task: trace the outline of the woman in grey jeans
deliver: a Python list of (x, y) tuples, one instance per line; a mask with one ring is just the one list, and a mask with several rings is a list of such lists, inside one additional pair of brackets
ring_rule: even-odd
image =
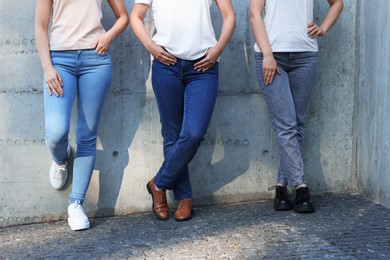
[[(276, 190), (274, 205), (275, 210), (292, 210), (299, 213), (315, 212), (314, 206), (310, 201), (310, 191), (305, 183), (303, 162), (301, 152), (305, 123), (307, 116), (309, 103), (312, 90), (315, 84), (317, 68), (318, 52), (317, 37), (325, 35), (336, 21), (343, 10), (343, 0), (328, 0), (330, 8), (326, 17), (320, 26), (313, 22), (313, 0), (250, 0), (250, 19), (255, 40), (256, 64), (259, 84), (266, 101), (279, 147), (280, 159), (276, 186), (272, 187)], [(296, 188), (295, 203), (290, 201), (287, 184)]]

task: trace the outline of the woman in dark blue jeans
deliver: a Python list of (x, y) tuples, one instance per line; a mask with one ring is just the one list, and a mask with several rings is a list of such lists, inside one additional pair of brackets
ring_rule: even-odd
[[(166, 190), (173, 190), (175, 199), (179, 201), (178, 209), (175, 213), (175, 220), (180, 221), (189, 220), (192, 216), (192, 205), (191, 201), (192, 193), (188, 169), (188, 165), (195, 155), (207, 130), (216, 100), (218, 89), (218, 59), (230, 39), (234, 29), (235, 21), (234, 11), (230, 0), (216, 0), (223, 22), (222, 32), (218, 41), (215, 36), (212, 25), (210, 13), (211, 0), (136, 0), (131, 15), (130, 20), (133, 31), (145, 47), (154, 57), (152, 68), (152, 83), (158, 106), (162, 128), (164, 155), (164, 162), (154, 178), (147, 183), (147, 188), (152, 197), (153, 203), (152, 210), (159, 219), (164, 220), (169, 218)], [(152, 8), (156, 30), (153, 40), (146, 32), (143, 22), (144, 16), (149, 8)]]
[[(305, 183), (303, 162), (301, 153), (305, 125), (311, 93), (315, 84), (317, 68), (318, 52), (317, 37), (325, 35), (336, 21), (343, 9), (343, 0), (328, 0), (330, 7), (328, 14), (320, 27), (313, 22), (313, 0), (291, 0), (287, 1), (275, 0), (250, 0), (250, 10), (251, 24), (256, 42), (255, 46), (258, 81), (268, 107), (275, 134), (278, 142), (280, 159), (277, 182), (276, 186), (271, 187), (276, 189), (274, 204), (275, 210), (294, 210), (299, 213), (314, 212), (315, 208), (310, 201), (310, 191)], [(293, 186), (296, 190), (295, 204), (290, 201), (287, 185)]]

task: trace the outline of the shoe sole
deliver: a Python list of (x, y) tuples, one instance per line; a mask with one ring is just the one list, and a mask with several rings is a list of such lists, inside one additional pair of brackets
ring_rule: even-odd
[(274, 208), (276, 212), (277, 211), (288, 211), (293, 209), (293, 207), (289, 207), (285, 206), (287, 207), (276, 207)]
[(191, 217), (187, 218), (180, 219), (174, 218), (174, 220), (180, 222), (185, 221), (187, 221), (193, 218)]
[(69, 219), (68, 222), (69, 227), (70, 225), (71, 230), (76, 231), (89, 229), (90, 227), (90, 223), (81, 225), (71, 225)]
[(288, 211), (293, 209), (294, 207), (292, 203), (290, 205), (285, 203), (284, 204), (277, 206), (274, 205), (275, 212), (276, 211)]
[(148, 182), (146, 186), (147, 189), (152, 198), (152, 208), (153, 212), (158, 219), (163, 220), (167, 220), (169, 219), (169, 215), (168, 218), (162, 218), (155, 212), (154, 205), (154, 197), (152, 192), (151, 189), (149, 182)]
[(297, 204), (294, 208), (294, 211), (297, 213), (311, 213), (315, 212), (315, 211), (314, 207), (302, 206), (297, 206)]
[(193, 218), (191, 217), (195, 214), (194, 213), (193, 209), (191, 209), (191, 216), (188, 218), (183, 218), (179, 219), (174, 217), (175, 222), (176, 221), (180, 221), (178, 222), (183, 221), (187, 221), (191, 219)]

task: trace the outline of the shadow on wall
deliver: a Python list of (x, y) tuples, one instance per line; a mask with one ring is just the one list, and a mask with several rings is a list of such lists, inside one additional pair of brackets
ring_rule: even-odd
[[(232, 40), (222, 56), (220, 63), (220, 86), (217, 104), (210, 127), (200, 151), (191, 165), (191, 178), (194, 184), (194, 199), (201, 204), (213, 204), (222, 200), (232, 202), (249, 198), (268, 198), (267, 187), (274, 185), (277, 172), (278, 149), (269, 120), (268, 112), (263, 99), (259, 92), (256, 80), (256, 73), (254, 63), (253, 39), (249, 19), (237, 19), (236, 30)], [(327, 114), (328, 110), (323, 111), (324, 103), (329, 106), (334, 103), (327, 101), (332, 95), (327, 84), (338, 84), (323, 79), (332, 69), (326, 66), (337, 66), (332, 61), (339, 55), (333, 53), (331, 61), (326, 55), (322, 55), (323, 60), (320, 64), (319, 71), (318, 82), (313, 94), (306, 131), (308, 133), (305, 139), (302, 152), (304, 158), (306, 179), (314, 194), (330, 191), (326, 174), (331, 168), (345, 169), (350, 162), (347, 158), (340, 160), (344, 154), (331, 153), (332, 145), (325, 144), (333, 133), (324, 124), (338, 124), (335, 115), (339, 116), (336, 110), (333, 114)], [(345, 187), (345, 178), (351, 178), (342, 174), (338, 177), (332, 177), (330, 185), (338, 191), (343, 189), (350, 190), (352, 187)], [(329, 7), (326, 3), (315, 7), (316, 20), (323, 20)], [(248, 17), (247, 7), (235, 5), (237, 17)], [(213, 16), (216, 32), (221, 26), (218, 12), (214, 10)], [(335, 145), (350, 148), (349, 138), (336, 141)], [(326, 53), (330, 50), (342, 48), (327, 45), (323, 48), (322, 53)], [(336, 168), (327, 162), (342, 161)], [(238, 183), (233, 181), (244, 175)], [(219, 198), (219, 192), (223, 193), (224, 198)], [(339, 24), (333, 30), (340, 30)], [(246, 101), (238, 102), (244, 96)], [(251, 190), (252, 195), (245, 194)], [(229, 190), (234, 190), (235, 194)]]
[[(197, 155), (190, 165), (191, 180), (193, 184), (194, 202), (204, 205), (225, 202), (234, 202), (264, 197), (267, 192), (267, 188), (274, 175), (267, 169), (275, 167), (275, 162), (271, 157), (269, 152), (272, 148), (272, 138), (266, 110), (262, 96), (257, 85), (252, 33), (249, 19), (240, 19), (240, 17), (248, 18), (248, 6), (234, 4), (237, 17), (236, 29), (232, 39), (220, 58), (219, 91), (217, 102), (209, 128)], [(213, 5), (212, 14), (216, 34), (219, 35), (222, 25), (222, 21), (216, 6)], [(261, 151), (267, 151), (263, 155)], [(235, 181), (238, 177), (241, 181)]]
[[(115, 41), (110, 49), (113, 61), (113, 80), (110, 91), (105, 103), (105, 107), (103, 112), (99, 130), (99, 138), (101, 146), (97, 150), (97, 157), (95, 169), (99, 171), (99, 187), (97, 208), (95, 216), (112, 216), (115, 212), (115, 208), (121, 188), (125, 169), (131, 161), (128, 151), (136, 133), (142, 118), (145, 105), (146, 93), (146, 83), (149, 73), (150, 63), (149, 65), (150, 56), (146, 51), (139, 43), (128, 27), (125, 32)], [(107, 28), (115, 22), (114, 17), (107, 3), (103, 3), (105, 4), (103, 25)], [(131, 10), (131, 6), (127, 5), (127, 11)]]

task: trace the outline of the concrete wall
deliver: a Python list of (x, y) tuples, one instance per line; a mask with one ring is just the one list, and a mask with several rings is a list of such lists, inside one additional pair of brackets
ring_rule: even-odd
[[(71, 187), (69, 182), (63, 191), (55, 191), (50, 187), (48, 175), (51, 160), (44, 143), (43, 97), (42, 72), (34, 44), (33, 25), (35, 1), (23, 0), (18, 2), (0, 1), (0, 102), (2, 110), (0, 114), (0, 217), (0, 226), (64, 219)], [(263, 199), (273, 196), (266, 189), (274, 184), (278, 161), (277, 149), (264, 100), (258, 89), (255, 72), (253, 41), (248, 15), (248, 0), (233, 0), (237, 15), (237, 27), (232, 40), (221, 59), (219, 97), (209, 130), (197, 156), (190, 165), (195, 205), (201, 205)], [(99, 135), (97, 163), (85, 204), (85, 208), (89, 216), (102, 216), (150, 211), (151, 201), (144, 184), (157, 172), (162, 160), (162, 149), (158, 113), (150, 82), (150, 60), (148, 54), (135, 38), (128, 28), (111, 48), (115, 71), (112, 87), (105, 104)], [(354, 0), (347, 0), (345, 11), (339, 22), (326, 38), (320, 40), (320, 69), (311, 107), (304, 152), (308, 182), (314, 193), (350, 191), (354, 189), (354, 147), (353, 128), (356, 37), (355, 33), (357, 4)], [(322, 20), (328, 8), (326, 1), (316, 1), (315, 15), (317, 23)], [(113, 23), (113, 16), (106, 5), (104, 23), (107, 27)], [(221, 19), (214, 5), (213, 15), (216, 28), (220, 27)], [(74, 117), (70, 143), (74, 145)], [(134, 1), (125, 1), (129, 11)]]
[(390, 202), (390, 124), (389, 116), (390, 106), (390, 68), (389, 64), (390, 56), (390, 2), (386, 0), (380, 0), (376, 1), (361, 1), (360, 12), (360, 51), (359, 55), (360, 59), (359, 98), (358, 145), (358, 188), (369, 195), (374, 199), (389, 206)]

